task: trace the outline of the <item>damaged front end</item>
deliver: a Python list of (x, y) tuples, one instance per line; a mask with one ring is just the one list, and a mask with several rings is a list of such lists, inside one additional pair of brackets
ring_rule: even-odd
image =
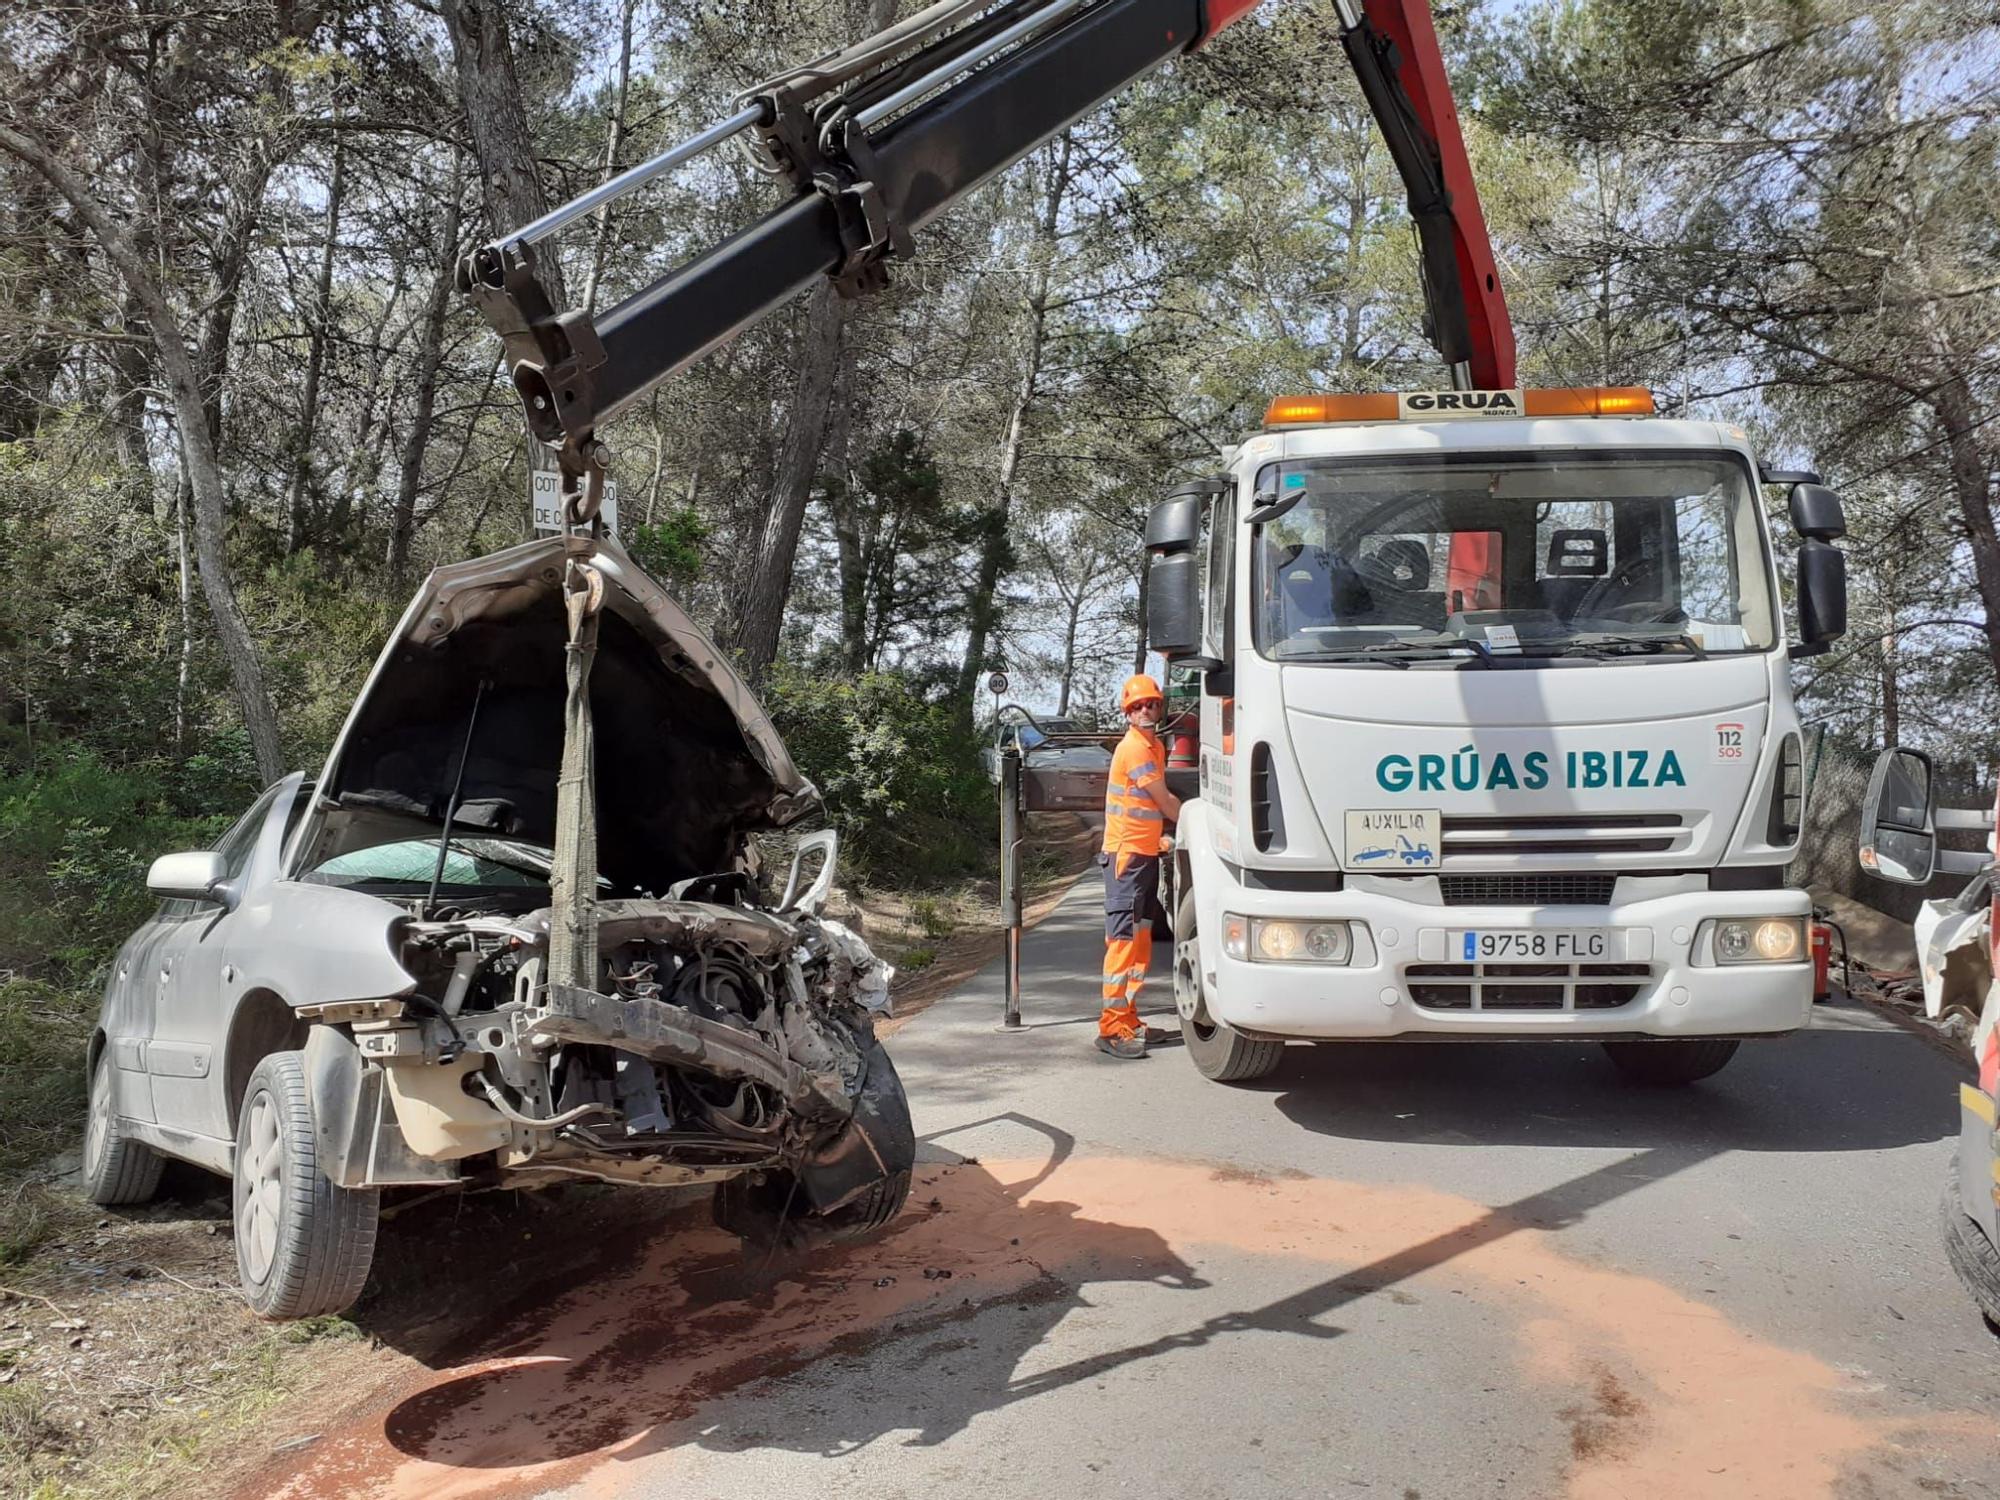
[[(873, 1031), (891, 973), (858, 936), (822, 915), (838, 848), (831, 832), (805, 836), (782, 897), (759, 902), (750, 835), (792, 824), (818, 804), (747, 687), (685, 615), (610, 541), (573, 535), (438, 571), (405, 615), (329, 760), (305, 880), (365, 881), (404, 910), (391, 940), (413, 986), (397, 997), (304, 1007), (322, 1170), (342, 1188), (448, 1183), (518, 1185), (572, 1178), (655, 1185), (716, 1182), (718, 1220), (756, 1238), (870, 1228), (893, 1217), (907, 1193), (915, 1143), (902, 1085)], [(425, 889), (394, 863), (416, 849), (435, 864)]]
[(895, 1069), (873, 1034), (874, 1012), (886, 1005), (887, 968), (842, 925), (798, 910), (783, 916), (748, 906), (671, 898), (598, 904), (599, 973), (590, 989), (547, 982), (550, 911), (404, 924), (401, 959), (420, 987), (402, 1000), (323, 1007), (306, 1053), (319, 1098), (351, 1098), (352, 1110), (320, 1109), (322, 1162), (332, 1181), (347, 1188), (479, 1180), (500, 1186), (575, 1177), (659, 1186), (757, 1177), (718, 1194), (719, 1216), (735, 1231), (767, 1238), (784, 1221), (807, 1227), (867, 1229), (893, 1216), (907, 1193), (915, 1137)]

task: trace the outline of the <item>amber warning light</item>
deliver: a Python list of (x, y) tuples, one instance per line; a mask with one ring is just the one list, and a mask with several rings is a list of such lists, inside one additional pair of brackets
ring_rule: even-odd
[(1369, 422), (1542, 417), (1648, 416), (1656, 410), (1649, 390), (1635, 387), (1592, 387), (1533, 390), (1438, 391), (1341, 395), (1280, 396), (1269, 405), (1264, 424), (1269, 427)]

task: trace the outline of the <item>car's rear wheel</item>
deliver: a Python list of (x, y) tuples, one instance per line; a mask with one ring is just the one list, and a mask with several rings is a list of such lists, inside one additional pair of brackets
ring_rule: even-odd
[(112, 1061), (108, 1045), (100, 1054), (91, 1074), (87, 1128), (83, 1156), (83, 1171), (87, 1195), (93, 1203), (109, 1206), (149, 1201), (157, 1190), (165, 1162), (151, 1147), (124, 1134), (116, 1112), (112, 1086)]
[(1705, 1039), (1602, 1043), (1604, 1050), (1619, 1071), (1632, 1081), (1655, 1086), (1682, 1086), (1715, 1074), (1731, 1060), (1741, 1044), (1735, 1039)]
[(1187, 1052), (1202, 1076), (1216, 1082), (1245, 1082), (1268, 1076), (1283, 1060), (1284, 1042), (1247, 1038), (1208, 1015), (1201, 988), (1196, 908), (1192, 891), (1187, 891), (1177, 903), (1175, 922), (1175, 979), (1177, 1007), (1182, 1013), (1182, 1034)]
[(233, 1181), (236, 1256), (244, 1294), (254, 1310), (267, 1318), (290, 1319), (341, 1312), (359, 1296), (368, 1278), (378, 1226), (379, 1192), (339, 1188), (326, 1177), (318, 1162), (312, 1099), (300, 1051), (270, 1053), (253, 1070), (239, 1113)]
[(1947, 1182), (1941, 1208), (1943, 1232), (1949, 1262), (1995, 1334), (2000, 1334), (2000, 1250), (1964, 1209), (1958, 1163), (1954, 1157), (1948, 1164)]

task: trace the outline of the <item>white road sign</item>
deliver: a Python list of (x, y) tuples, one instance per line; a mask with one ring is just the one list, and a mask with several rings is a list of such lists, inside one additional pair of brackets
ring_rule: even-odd
[[(533, 470), (531, 476), (531, 502), (534, 528), (539, 532), (557, 532), (562, 530), (560, 474), (547, 470)], [(615, 537), (620, 534), (615, 483), (607, 479), (604, 488), (601, 515), (606, 533)]]

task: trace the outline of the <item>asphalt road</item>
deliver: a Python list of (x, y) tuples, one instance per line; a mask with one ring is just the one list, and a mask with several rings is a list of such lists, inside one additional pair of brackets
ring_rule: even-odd
[(746, 1273), (712, 1229), (665, 1238), (488, 1344), (486, 1357), (434, 1371), (386, 1410), (366, 1411), (273, 1482), (280, 1493), (517, 1494), (660, 1497), (1383, 1496), (1404, 1500), (1500, 1496), (2000, 1496), (2000, 1348), (1958, 1291), (1939, 1246), (1937, 1209), (1963, 1076), (1950, 1059), (1865, 1010), (1823, 1006), (1806, 1035), (1748, 1046), (1722, 1074), (1685, 1091), (1627, 1086), (1594, 1047), (1377, 1044), (1292, 1049), (1276, 1076), (1248, 1088), (1208, 1084), (1175, 1048), (1120, 1064), (1091, 1049), (1102, 921), (1088, 880), (1027, 940), (1026, 1034), (999, 1036), (999, 974), (987, 971), (890, 1041), (913, 1098), (926, 1161), (908, 1214), (879, 1241), (766, 1274)]

